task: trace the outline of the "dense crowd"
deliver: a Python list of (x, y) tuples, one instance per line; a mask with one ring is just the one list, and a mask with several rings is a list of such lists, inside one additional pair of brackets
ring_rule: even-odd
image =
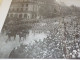
[(10, 58), (41, 58), (39, 59), (43, 58), (45, 59), (48, 58), (46, 59), (60, 58), (66, 58), (75, 59), (73, 58), (77, 59), (80, 58), (80, 41), (78, 40), (76, 41), (72, 40), (71, 42), (69, 41), (70, 42), (66, 41), (68, 43), (64, 44), (59, 40), (53, 39), (51, 38), (53, 37), (49, 36), (48, 37), (43, 40), (44, 41), (38, 40), (40, 41), (35, 41), (35, 42), (32, 46), (31, 44), (27, 45), (23, 45), (23, 44), (20, 46), (15, 48), (11, 53), (9, 57)]
[[(80, 37), (80, 31), (79, 33), (80, 29), (79, 25), (80, 25), (78, 21), (80, 20), (77, 18), (73, 20), (71, 17), (72, 20), (68, 22), (63, 22), (62, 26), (63, 24), (64, 26), (60, 28), (56, 28), (54, 32), (54, 30), (50, 30), (50, 32), (48, 36), (43, 41), (39, 40), (40, 41), (35, 41), (35, 42), (34, 44), (24, 45), (22, 44), (21, 46), (14, 48), (14, 49), (11, 53), (9, 57), (12, 58), (41, 58), (39, 59), (43, 58), (46, 59), (46, 58), (50, 59), (55, 58), (64, 58), (77, 59), (75, 58), (79, 59), (80, 57), (80, 39), (79, 35)], [(9, 27), (7, 31), (6, 35), (8, 35), (9, 39), (7, 40), (10, 40), (10, 37), (14, 36), (14, 40), (17, 34), (18, 36), (19, 34), (20, 39), (18, 40), (21, 40), (21, 37), (25, 37), (23, 38), (26, 39), (26, 34), (30, 32), (25, 31), (28, 30), (25, 28), (28, 28), (24, 25), (21, 25), (17, 27), (15, 23), (15, 26), (13, 23), (10, 25), (8, 25)], [(61, 30), (64, 29), (64, 30), (63, 34), (60, 30)], [(15, 21), (18, 23), (20, 22), (21, 24), (21, 21)], [(65, 21), (65, 18), (64, 19)], [(12, 29), (13, 28), (15, 29)]]
[(20, 40), (19, 38), (20, 41), (22, 37), (24, 41), (26, 39), (26, 35), (29, 34), (29, 30), (33, 27), (33, 24), (39, 22), (35, 20), (31, 20), (27, 21), (26, 19), (26, 21), (22, 19), (14, 18), (7, 18), (5, 22), (2, 30), (2, 34), (4, 34), (5, 33), (8, 37), (8, 39), (6, 40), (10, 41), (12, 36), (13, 38), (14, 36), (14, 41), (16, 37), (16, 35), (19, 35)]
[[(44, 59), (48, 58), (46, 59), (60, 58), (75, 59), (79, 59), (80, 57), (80, 37), (78, 36), (80, 36), (78, 31), (76, 30), (75, 30), (71, 32), (70, 32), (70, 28), (69, 30), (67, 29), (72, 27), (75, 28), (77, 28), (75, 27), (80, 28), (78, 26), (74, 27), (76, 24), (74, 26), (74, 23), (70, 24), (68, 23), (63, 26), (67, 27), (64, 29), (64, 34), (61, 34), (63, 33), (59, 31), (59, 28), (55, 30), (57, 32), (54, 36), (54, 32), (55, 31), (50, 31), (50, 34), (46, 37), (48, 38), (45, 38), (42, 42), (41, 40), (37, 41), (34, 42), (36, 43), (27, 45), (26, 46), (22, 44), (22, 45), (14, 49), (11, 53), (9, 57), (12, 58), (41, 58), (39, 59), (44, 58)], [(70, 25), (72, 26), (69, 26)]]

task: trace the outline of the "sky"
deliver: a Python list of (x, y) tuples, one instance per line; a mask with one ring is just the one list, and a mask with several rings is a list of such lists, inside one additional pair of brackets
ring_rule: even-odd
[(78, 6), (79, 8), (80, 6), (80, 0), (55, 0), (60, 3), (63, 2), (67, 5), (69, 6), (74, 5)]

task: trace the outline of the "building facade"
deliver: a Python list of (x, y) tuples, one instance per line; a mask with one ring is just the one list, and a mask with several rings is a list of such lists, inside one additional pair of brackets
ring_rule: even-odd
[(39, 12), (39, 7), (41, 3), (37, 0), (12, 0), (12, 2), (9, 10), (8, 17), (12, 18), (11, 17), (19, 18), (32, 19), (37, 18), (39, 15), (38, 10)]

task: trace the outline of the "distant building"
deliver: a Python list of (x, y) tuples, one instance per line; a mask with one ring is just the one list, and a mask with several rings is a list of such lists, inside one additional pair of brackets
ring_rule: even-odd
[(10, 7), (9, 12), (7, 17), (10, 18), (8, 17), (12, 18), (10, 17), (21, 18), (30, 19), (39, 18), (39, 12), (38, 14), (39, 7), (41, 3), (42, 2), (40, 2), (37, 0), (12, 0), (11, 6)]

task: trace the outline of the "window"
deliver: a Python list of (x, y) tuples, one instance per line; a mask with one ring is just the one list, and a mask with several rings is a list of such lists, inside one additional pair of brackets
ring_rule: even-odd
[(28, 7), (28, 4), (26, 4), (26, 7)]
[(10, 17), (13, 17), (13, 14), (10, 14)]
[(17, 11), (17, 8), (14, 8), (14, 11)]
[(18, 15), (16, 13), (14, 17), (18, 17)]
[(19, 11), (18, 7), (16, 10)]
[(22, 14), (19, 14), (19, 18), (22, 18)]
[(24, 18), (27, 18), (27, 14), (24, 14)]
[(21, 8), (21, 11), (23, 11), (23, 8)]
[(26, 11), (29, 9), (27, 8), (22, 9), (25, 11)]

